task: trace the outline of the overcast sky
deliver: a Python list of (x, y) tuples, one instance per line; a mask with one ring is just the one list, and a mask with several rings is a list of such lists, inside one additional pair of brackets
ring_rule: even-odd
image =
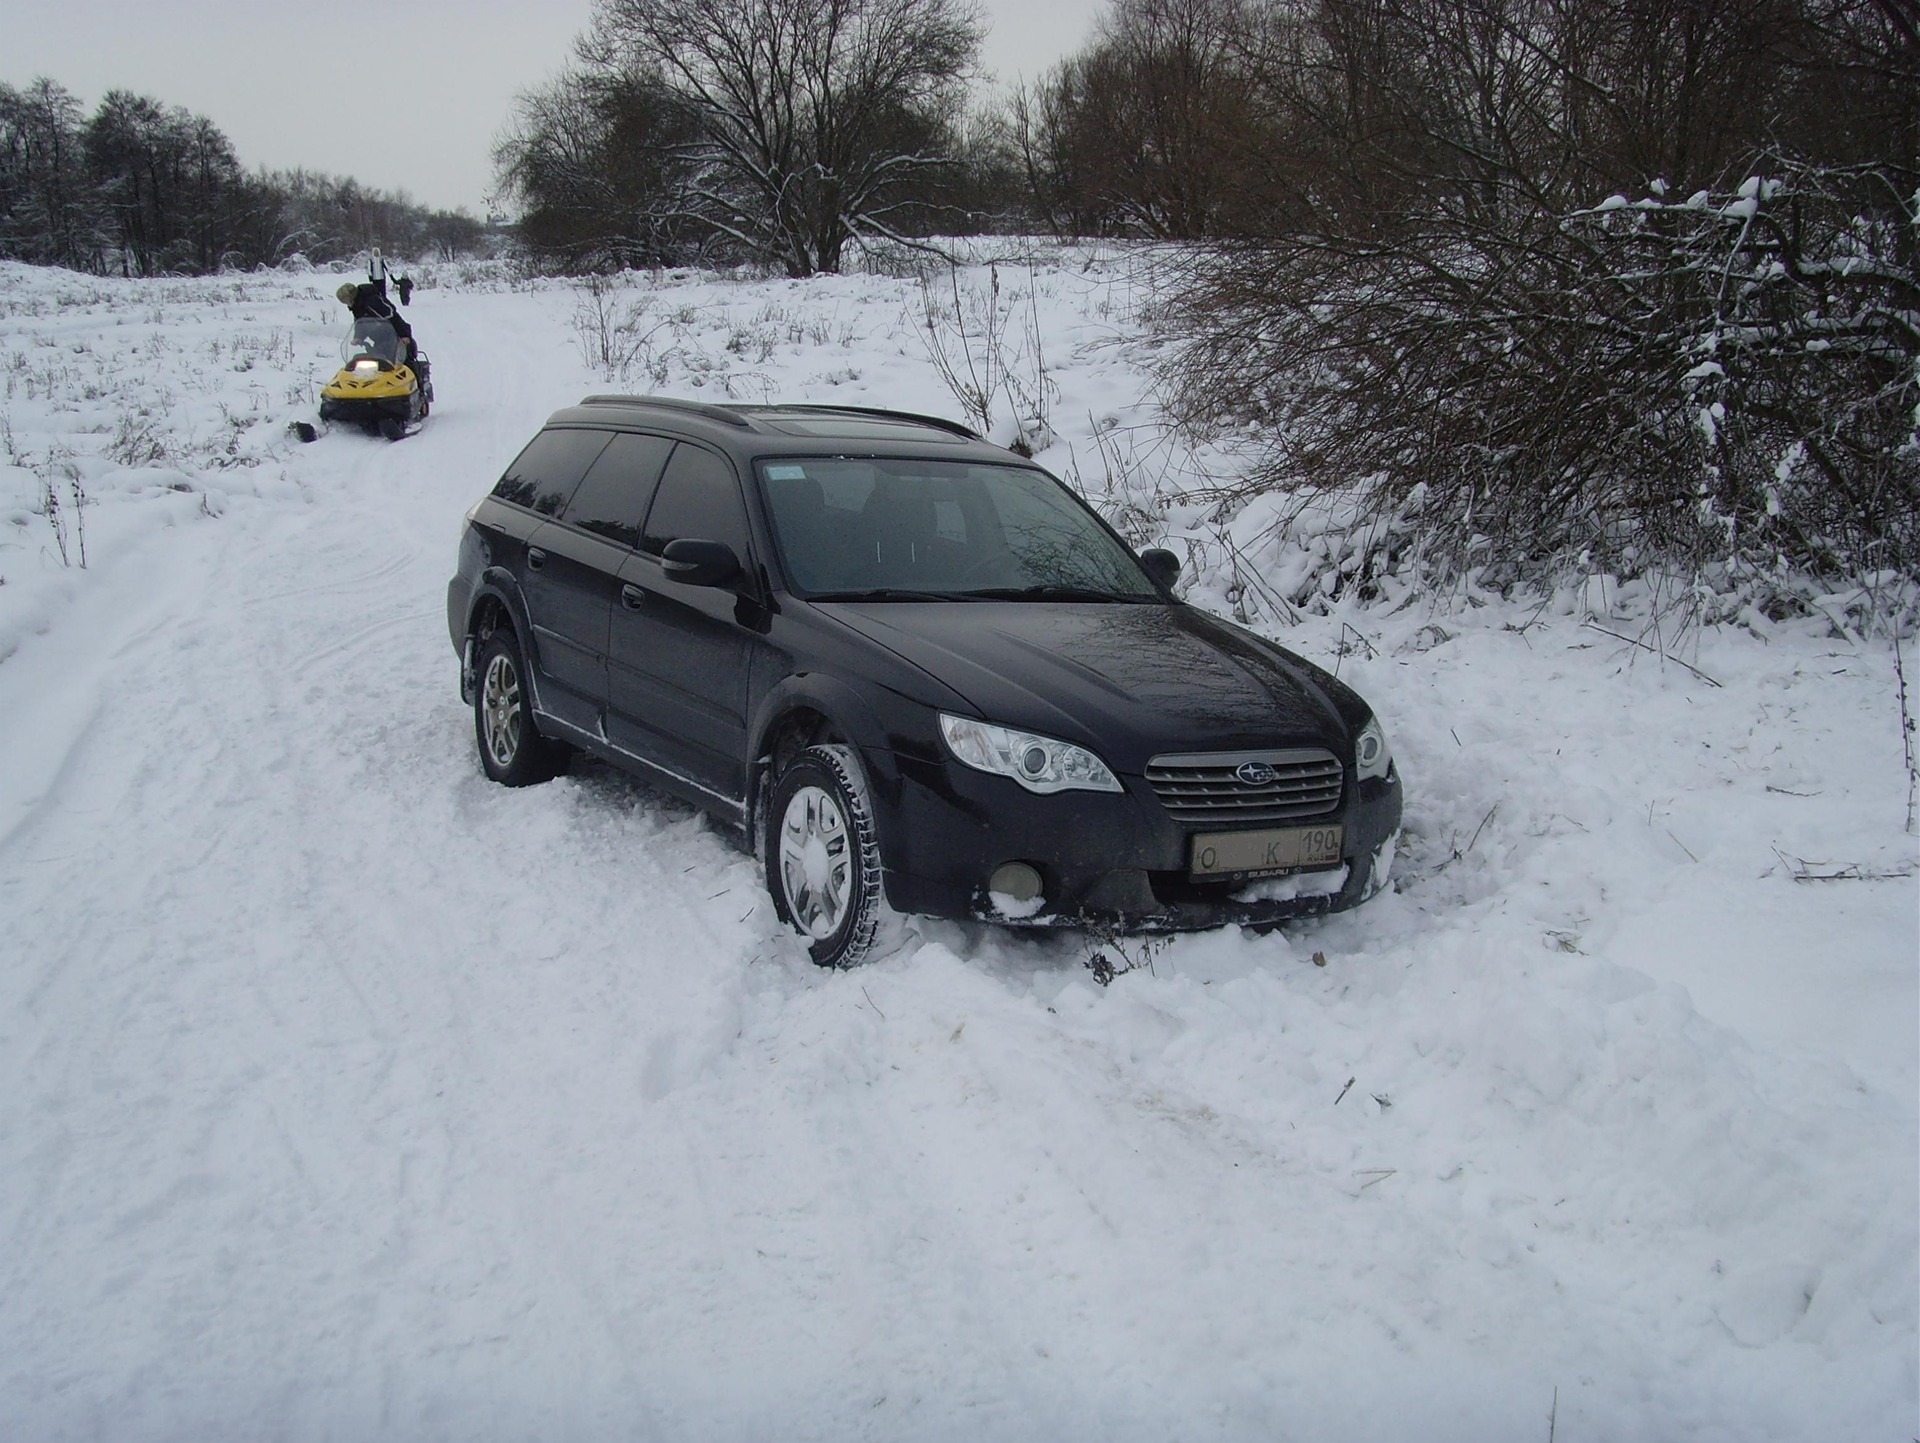
[[(261, 0), (0, 0), (0, 81), (18, 86), (43, 73), (65, 85), (90, 111), (108, 89), (126, 88), (207, 116), (224, 131), (247, 167), (306, 168), (354, 177), (383, 189), (405, 189), (420, 203), (480, 212), (490, 185), (490, 148), (517, 92), (543, 81), (566, 64), (572, 39), (588, 22), (591, 0), (386, 0), (378, 4)], [(981, 0), (990, 25), (983, 65), (1003, 80), (1032, 76), (1078, 46), (1106, 0)]]

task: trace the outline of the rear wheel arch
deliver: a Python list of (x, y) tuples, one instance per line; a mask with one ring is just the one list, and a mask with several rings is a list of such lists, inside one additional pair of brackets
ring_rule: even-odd
[(487, 592), (476, 598), (470, 608), (466, 635), (477, 644), (504, 625), (518, 633), (510, 608), (497, 593)]
[(537, 642), (522, 600), (497, 568), (482, 576), (468, 605), (463, 662), (463, 698), (471, 702), (474, 677), (467, 674), (466, 660), (475, 657), (488, 639), (497, 631), (504, 629), (513, 636), (528, 672), (526, 683), (537, 706), (539, 689), (537, 677), (531, 673), (539, 666)]
[(529, 664), (537, 664), (535, 637), (525, 602), (510, 574), (501, 568), (493, 567), (483, 573), (476, 585), (468, 607), (467, 637), (477, 646), (503, 624), (513, 631)]

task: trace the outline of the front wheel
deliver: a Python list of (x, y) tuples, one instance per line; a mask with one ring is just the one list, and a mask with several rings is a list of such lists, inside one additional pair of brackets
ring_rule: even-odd
[(764, 849), (768, 888), (779, 916), (810, 939), (809, 953), (818, 965), (850, 968), (865, 959), (873, 947), (881, 917), (881, 870), (879, 849), (858, 761), (851, 749), (835, 745), (810, 747), (796, 755), (779, 776), (767, 813), (767, 832)]
[(491, 780), (509, 786), (524, 786), (548, 780), (562, 769), (566, 756), (564, 746), (539, 734), (532, 717), (524, 663), (513, 632), (503, 625), (482, 641), (476, 660), (477, 683), (473, 701), (476, 736), (483, 770)]

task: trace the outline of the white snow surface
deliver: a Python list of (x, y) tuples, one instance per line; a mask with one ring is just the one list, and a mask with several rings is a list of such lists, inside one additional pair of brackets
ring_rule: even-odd
[[(1624, 642), (1646, 619), (1461, 594), (1257, 625), (1356, 684), (1384, 719), (1408, 793), (1392, 888), (1358, 911), (1261, 937), (1230, 930), (1151, 944), (904, 921), (879, 962), (823, 973), (776, 923), (753, 860), (701, 816), (600, 765), (518, 792), (480, 776), (443, 600), (462, 516), (551, 409), (610, 386), (575, 345), (573, 289), (445, 269), (413, 297), (440, 399), (422, 434), (394, 446), (339, 431), (306, 448), (285, 438), (335, 356), (334, 275), (128, 283), (0, 268), (0, 1439), (17, 1440), (965, 1439), (1908, 1440), (1916, 1429), (1920, 916), (1891, 651), (1812, 623), (1692, 633), (1674, 661)], [(917, 286), (875, 275), (789, 282), (677, 272), (627, 281), (664, 323), (626, 388), (959, 411), (927, 360)], [(1042, 457), (1146, 540), (1244, 542), (1233, 572), (1189, 575), (1196, 603), (1246, 609), (1244, 565), (1293, 566), (1262, 516), (1153, 497), (1133, 466), (1168, 454), (1140, 363), (1135, 282), (1121, 259), (1067, 255), (1013, 271), (1057, 386)], [(1085, 965), (1100, 946), (1121, 972), (1103, 988)]]

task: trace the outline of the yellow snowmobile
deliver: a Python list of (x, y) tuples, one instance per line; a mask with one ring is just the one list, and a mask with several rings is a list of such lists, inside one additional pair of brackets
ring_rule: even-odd
[[(430, 383), (423, 385), (415, 368), (406, 361), (407, 347), (388, 319), (356, 318), (342, 346), (342, 366), (321, 391), (320, 420), (325, 425), (336, 421), (358, 426), (367, 434), (398, 440), (410, 433), (429, 412), (432, 396)], [(292, 428), (303, 442), (314, 441), (320, 432), (308, 422), (294, 422)]]
[[(398, 313), (387, 298), (388, 271), (378, 249), (372, 251), (367, 287), (342, 286), (341, 297), (347, 301), (356, 289), (363, 297), (373, 290), (375, 305), (387, 315), (356, 315), (341, 348), (342, 366), (321, 391), (320, 420), (324, 426), (336, 421), (360, 427), (367, 434), (398, 440), (412, 432), (429, 411), (434, 394), (427, 360), (393, 322)], [(294, 422), (291, 428), (304, 443), (317, 439), (319, 431), (307, 422)], [(405, 277), (394, 277), (403, 304), (409, 299), (412, 285)]]
[(321, 391), (320, 417), (323, 423), (338, 422), (357, 425), (370, 435), (379, 434), (396, 441), (411, 431), (430, 409), (430, 393), (406, 358), (407, 348), (388, 319), (357, 318), (343, 347), (343, 366)]

